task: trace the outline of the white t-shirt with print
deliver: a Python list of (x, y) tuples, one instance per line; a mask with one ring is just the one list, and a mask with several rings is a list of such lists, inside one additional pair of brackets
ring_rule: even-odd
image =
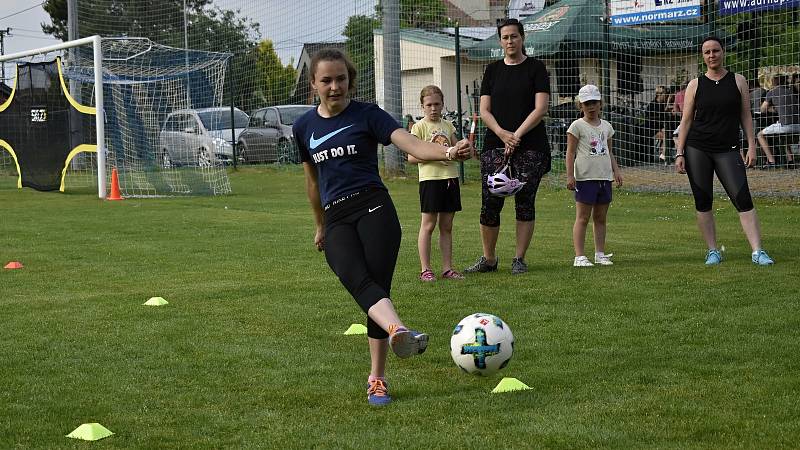
[(601, 119), (599, 126), (593, 126), (582, 118), (574, 121), (566, 131), (577, 138), (578, 142), (574, 166), (574, 176), (576, 181), (603, 180), (613, 181), (613, 173), (607, 141), (614, 134), (614, 130), (610, 123)]

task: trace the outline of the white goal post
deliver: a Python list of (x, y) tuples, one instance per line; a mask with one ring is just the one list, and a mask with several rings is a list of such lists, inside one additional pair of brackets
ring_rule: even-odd
[(94, 82), (94, 93), (97, 152), (97, 174), (98, 196), (103, 200), (106, 196), (106, 161), (104, 117), (102, 64), (103, 60), (102, 47), (102, 38), (96, 35), (46, 47), (0, 56), (0, 64), (10, 61), (72, 48), (80, 46), (91, 45), (93, 50)]

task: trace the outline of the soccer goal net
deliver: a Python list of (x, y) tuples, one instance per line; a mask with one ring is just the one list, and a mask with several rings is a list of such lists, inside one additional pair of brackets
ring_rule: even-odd
[(0, 103), (0, 173), (4, 176), (0, 186), (31, 187), (40, 190), (61, 190), (96, 187), (101, 198), (105, 197), (113, 169), (117, 170), (120, 190), (125, 197), (204, 195), (226, 194), (231, 191), (225, 165), (233, 161), (236, 130), (248, 121), (242, 112), (223, 105), (223, 83), (229, 54), (179, 49), (160, 45), (143, 38), (100, 38), (95, 36), (58, 45), (6, 56), (2, 60), (14, 61), (13, 79), (5, 81), (11, 90)]

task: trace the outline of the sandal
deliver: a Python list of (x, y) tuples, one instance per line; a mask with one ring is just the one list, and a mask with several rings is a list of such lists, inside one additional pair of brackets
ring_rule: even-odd
[(448, 279), (461, 280), (465, 279), (465, 276), (461, 273), (452, 269), (451, 269), (442, 273), (442, 278), (444, 279)]
[(427, 269), (423, 271), (419, 274), (419, 279), (424, 282), (435, 282), (436, 278), (434, 274), (431, 269)]

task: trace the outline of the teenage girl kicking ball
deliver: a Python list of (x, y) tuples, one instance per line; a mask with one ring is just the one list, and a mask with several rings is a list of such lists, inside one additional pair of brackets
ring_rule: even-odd
[(391, 285), (401, 240), (401, 228), (393, 202), (378, 172), (377, 144), (392, 144), (422, 160), (461, 160), (469, 158), (473, 150), (469, 141), (464, 140), (451, 147), (421, 141), (407, 132), (387, 113), (374, 104), (351, 100), (349, 94), (356, 84), (356, 68), (340, 50), (322, 48), (312, 58), (310, 66), (310, 84), (319, 98), (319, 105), (296, 120), (293, 129), (304, 170), (307, 192), (315, 223), (314, 243), (317, 249), (324, 252), (327, 263), (367, 316), (368, 341), (371, 359), (371, 367), (367, 386), (368, 402), (372, 405), (387, 405), (391, 400), (385, 378), (385, 367), (389, 347), (401, 359), (426, 351), (428, 335), (408, 329), (398, 315), (390, 298)]

